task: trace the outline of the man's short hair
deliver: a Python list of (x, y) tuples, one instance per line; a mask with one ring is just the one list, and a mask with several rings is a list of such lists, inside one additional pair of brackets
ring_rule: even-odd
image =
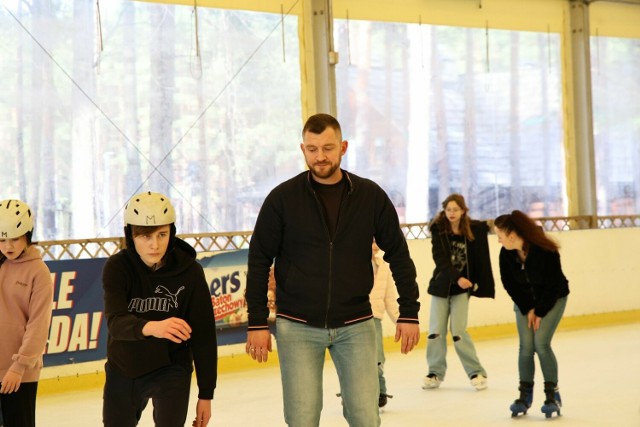
[(320, 113), (309, 117), (304, 126), (302, 132), (302, 137), (308, 132), (316, 134), (320, 134), (325, 131), (327, 127), (333, 128), (337, 135), (341, 139), (342, 135), (341, 131), (341, 127), (337, 119), (328, 114)]

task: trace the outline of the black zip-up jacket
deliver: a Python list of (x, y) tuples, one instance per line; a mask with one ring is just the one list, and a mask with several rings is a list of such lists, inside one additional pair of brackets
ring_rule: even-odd
[[(200, 399), (212, 399), (217, 379), (217, 346), (215, 326), (211, 297), (202, 267), (196, 260), (196, 252), (190, 245), (176, 237), (173, 246), (166, 255), (165, 265), (155, 271), (148, 268), (134, 250), (124, 249), (108, 258), (103, 270), (104, 305), (108, 324), (107, 363), (127, 377), (135, 378), (172, 364), (180, 364), (190, 373), (195, 366)], [(192, 328), (191, 339), (178, 345), (167, 339), (143, 336), (142, 330), (148, 321), (160, 321), (171, 317), (177, 317), (185, 320)]]
[(500, 267), (501, 279), (505, 289), (519, 309), (522, 314), (526, 315), (533, 307), (536, 316), (543, 317), (552, 309), (557, 300), (569, 294), (568, 281), (562, 271), (559, 253), (545, 250), (532, 244), (523, 265), (516, 250), (508, 250), (502, 248), (500, 254)]
[[(487, 237), (489, 229), (487, 222), (471, 220), (471, 228), (474, 235), (474, 241), (467, 240), (467, 260), (468, 272), (463, 275), (475, 285), (470, 292), (473, 297), (495, 298), (495, 284), (492, 271)], [(429, 226), (432, 238), (432, 254), (435, 264), (435, 268), (428, 287), (428, 294), (445, 298), (452, 296), (451, 287), (458, 288), (457, 281), (463, 274), (454, 267), (451, 258), (451, 247), (449, 237), (445, 231), (441, 230), (437, 222)]]
[(386, 193), (374, 182), (343, 171), (347, 179), (348, 191), (341, 205), (335, 235), (331, 241), (320, 201), (312, 188), (310, 171), (304, 172), (274, 188), (263, 203), (252, 236), (249, 250), (246, 297), (249, 314), (249, 330), (266, 329), (269, 312), (267, 306), (267, 289), (269, 269), (275, 259), (277, 316), (318, 327), (335, 328), (372, 318), (369, 294), (373, 285), (372, 254), (371, 245), (374, 237), (378, 245), (385, 253), (384, 258), (390, 265), (399, 296), (400, 317), (397, 322), (418, 323), (419, 293), (416, 281), (416, 270), (400, 227), (396, 211)]

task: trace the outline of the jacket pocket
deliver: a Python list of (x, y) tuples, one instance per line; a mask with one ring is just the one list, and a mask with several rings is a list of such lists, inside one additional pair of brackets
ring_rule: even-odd
[(450, 281), (445, 273), (441, 271), (431, 278), (429, 283), (428, 290), (429, 294), (441, 297), (447, 297), (449, 293)]

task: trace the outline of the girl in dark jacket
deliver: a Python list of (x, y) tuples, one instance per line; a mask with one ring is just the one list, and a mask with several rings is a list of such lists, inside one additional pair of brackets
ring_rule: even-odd
[(546, 399), (541, 410), (549, 418), (555, 412), (560, 413), (561, 401), (557, 386), (558, 378), (558, 364), (551, 346), (551, 341), (564, 312), (569, 292), (568, 282), (562, 271), (557, 243), (547, 237), (541, 227), (521, 211), (515, 210), (510, 214), (499, 216), (494, 222), (496, 234), (503, 247), (500, 253), (500, 266), (501, 278), (505, 289), (515, 303), (516, 323), (519, 336), (519, 356), (520, 396), (511, 406), (512, 416), (516, 416), (527, 411), (531, 405), (534, 380), (534, 353), (537, 353), (544, 379), (544, 388)]
[(487, 388), (487, 375), (478, 358), (473, 342), (467, 331), (468, 308), (470, 296), (494, 298), (495, 287), (491, 268), (487, 237), (489, 227), (485, 222), (473, 221), (468, 217), (468, 210), (463, 196), (454, 193), (446, 198), (442, 204), (443, 209), (435, 218), (430, 227), (432, 238), (432, 253), (436, 266), (428, 288), (428, 293), (432, 296), (431, 303), (427, 352), (428, 374), (424, 379), (423, 389), (437, 388), (444, 379), (446, 371), (447, 325), (449, 321), (455, 349), (472, 384), (478, 391)]

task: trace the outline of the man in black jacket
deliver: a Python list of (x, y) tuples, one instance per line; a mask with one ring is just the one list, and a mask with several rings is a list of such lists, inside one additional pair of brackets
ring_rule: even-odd
[(369, 296), (373, 282), (371, 259), (371, 244), (374, 239), (385, 254), (398, 289), (400, 311), (395, 339), (401, 342), (401, 351), (406, 354), (417, 345), (419, 338), (418, 312), (419, 308), (416, 273), (395, 209), (386, 193), (375, 183), (340, 169), (341, 158), (346, 153), (348, 141), (343, 142), (339, 122), (328, 114), (318, 114), (309, 118), (303, 129), (301, 148), (309, 169), (276, 187), (266, 198), (260, 211), (250, 244), (246, 295), (249, 317), (246, 351), (255, 361), (265, 362), (272, 347), (268, 327), (267, 286), (270, 267), (275, 260), (277, 315), (277, 341), (283, 389), (285, 420), (289, 426), (310, 427), (319, 425), (322, 402), (322, 373), (326, 349), (330, 352), (340, 380), (345, 416), (350, 426), (374, 427), (380, 424), (378, 409), (379, 388), (376, 363), (375, 330)]

